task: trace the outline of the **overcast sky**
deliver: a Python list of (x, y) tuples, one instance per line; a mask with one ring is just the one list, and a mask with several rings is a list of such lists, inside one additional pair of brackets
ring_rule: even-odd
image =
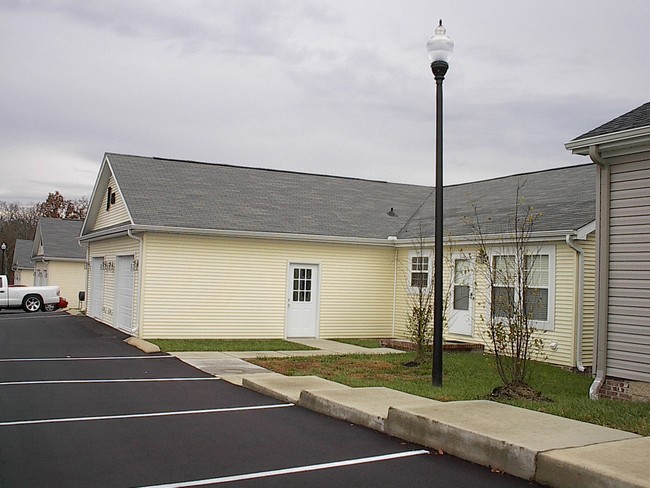
[(589, 159), (569, 154), (563, 143), (649, 101), (650, 2), (646, 0), (442, 1), (399, 0), (253, 1), (96, 0), (26, 1), (1, 0), (0, 5), (0, 201), (39, 202), (56, 189), (69, 199), (90, 196), (105, 151), (430, 185), (434, 184), (435, 126), (435, 87), (425, 47), (440, 17), (456, 46), (444, 84), (445, 185), (547, 168), (587, 163)]

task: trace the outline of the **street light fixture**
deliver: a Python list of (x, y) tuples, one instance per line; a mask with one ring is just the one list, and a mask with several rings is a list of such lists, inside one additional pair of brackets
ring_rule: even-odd
[(443, 307), (442, 292), (443, 282), (442, 278), (443, 262), (442, 256), (443, 252), (443, 163), (442, 138), (443, 106), (442, 85), (453, 51), (454, 43), (446, 35), (446, 31), (440, 19), (439, 25), (435, 31), (435, 35), (430, 38), (427, 44), (427, 50), (431, 64), (431, 68), (436, 84), (436, 131), (435, 212), (434, 272), (434, 325), (432, 382), (433, 386), (442, 387), (443, 315)]

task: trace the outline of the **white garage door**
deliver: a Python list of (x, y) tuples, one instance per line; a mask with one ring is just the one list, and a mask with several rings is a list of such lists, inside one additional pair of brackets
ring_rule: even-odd
[(136, 330), (133, 321), (134, 274), (133, 267), (134, 255), (128, 256), (117, 256), (116, 261), (115, 306), (116, 316), (115, 327), (129, 334), (136, 335)]

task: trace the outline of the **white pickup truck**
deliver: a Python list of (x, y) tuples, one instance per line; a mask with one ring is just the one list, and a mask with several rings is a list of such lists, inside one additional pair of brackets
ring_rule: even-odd
[(39, 310), (44, 310), (51, 305), (55, 307), (59, 304), (60, 296), (60, 288), (57, 286), (9, 286), (7, 276), (0, 274), (0, 309), (7, 308), (22, 308), (27, 312), (35, 312)]

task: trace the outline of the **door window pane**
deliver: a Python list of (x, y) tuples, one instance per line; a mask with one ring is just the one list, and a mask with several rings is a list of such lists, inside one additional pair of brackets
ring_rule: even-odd
[(456, 259), (454, 262), (454, 269), (453, 308), (456, 310), (469, 310), (470, 280), (470, 267), (468, 259)]
[(307, 268), (294, 268), (294, 276), (292, 292), (292, 298), (294, 302), (311, 302), (312, 276), (312, 270)]
[(454, 291), (453, 308), (456, 310), (469, 310), (469, 286), (463, 285), (454, 285)]

